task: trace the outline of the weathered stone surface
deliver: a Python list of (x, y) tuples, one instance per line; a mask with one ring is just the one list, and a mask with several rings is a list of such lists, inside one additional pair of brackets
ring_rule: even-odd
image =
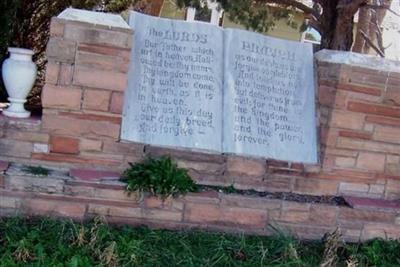
[(124, 95), (123, 93), (113, 92), (111, 97), (110, 110), (111, 113), (122, 114), (123, 104), (124, 99)]
[(80, 148), (79, 146), (80, 151), (101, 151), (102, 149), (102, 141), (99, 140), (82, 138), (80, 140)]
[(106, 45), (124, 48), (131, 48), (132, 44), (132, 37), (130, 32), (123, 32), (111, 30), (102, 29), (93, 27), (88, 27), (72, 24), (66, 24), (64, 31), (64, 38), (68, 40), (72, 40), (78, 42), (91, 44)]
[(84, 91), (83, 106), (82, 104), (83, 109), (102, 111), (108, 111), (110, 101), (111, 93), (110, 91), (98, 90), (88, 90), (90, 89)]
[(51, 145), (50, 151), (53, 152), (57, 153), (74, 154), (78, 154), (79, 152), (79, 139), (70, 137), (60, 136), (51, 136), (50, 141), (50, 147)]
[(56, 62), (48, 61), (46, 65), (46, 71), (45, 80), (46, 84), (57, 84), (60, 70), (60, 64)]
[(294, 185), (294, 191), (299, 193), (303, 193), (317, 195), (336, 195), (338, 190), (338, 183), (337, 181), (327, 180), (318, 179), (304, 178), (296, 178)]
[(26, 158), (30, 158), (30, 156), (33, 151), (33, 144), (29, 142), (21, 141), (6, 139), (0, 139), (0, 155), (1, 155), (9, 157)]
[(94, 25), (101, 25), (115, 28), (130, 29), (129, 25), (128, 25), (120, 15), (118, 15), (107, 13), (91, 11), (79, 9), (71, 8), (67, 8), (56, 17), (58, 18), (53, 19), (52, 22), (57, 21), (74, 21), (86, 23)]
[(76, 66), (73, 80), (73, 84), (87, 87), (117, 91), (124, 91), (126, 87), (127, 79), (127, 74), (119, 72), (112, 71), (94, 70), (94, 69), (81, 66)]
[(28, 214), (38, 215), (53, 216), (57, 216), (73, 218), (78, 219), (83, 219), (86, 211), (86, 205), (81, 203), (73, 202), (50, 201), (46, 200), (38, 199), (26, 199), (23, 204), (24, 208)]
[(346, 111), (342, 111), (336, 110), (332, 113), (332, 117), (331, 120), (329, 124), (332, 128), (333, 127), (356, 130), (360, 130), (363, 128), (365, 116), (364, 114), (353, 113)]
[(82, 91), (80, 88), (76, 88), (56, 86), (47, 85), (43, 88), (42, 97), (42, 101), (43, 107), (48, 108), (62, 109), (75, 110), (80, 110), (81, 106)]
[(80, 119), (73, 117), (67, 116), (47, 115), (43, 115), (43, 129), (53, 134), (61, 135), (65, 135), (90, 138), (103, 139), (111, 138), (115, 141), (119, 136), (120, 125), (115, 124), (107, 121), (91, 120), (89, 116), (87, 119)]
[(9, 162), (3, 161), (0, 160), (0, 172), (3, 172), (7, 170), (9, 165)]
[(385, 167), (385, 156), (384, 154), (372, 153), (360, 152), (360, 153), (357, 160), (357, 167), (366, 170), (374, 171), (383, 172)]
[(216, 205), (208, 204), (202, 204), (188, 203), (186, 207), (184, 220), (190, 222), (208, 223), (212, 223), (226, 225), (232, 225), (241, 226), (239, 225), (250, 227), (261, 228), (265, 227), (267, 212), (262, 210), (252, 209), (233, 207), (226, 207), (222, 209)]
[(233, 175), (237, 174), (238, 175), (258, 176), (262, 176), (265, 174), (266, 170), (266, 164), (265, 160), (251, 159), (240, 157), (228, 156), (227, 161), (227, 171), (231, 173)]
[(70, 176), (76, 179), (81, 180), (86, 180), (90, 181), (97, 180), (118, 180), (120, 176), (120, 173), (116, 172), (106, 171), (97, 170), (81, 169), (71, 169), (70, 172)]
[(71, 85), (73, 77), (74, 70), (74, 66), (75, 65), (62, 63), (60, 67), (58, 83), (60, 85)]
[(63, 192), (64, 180), (30, 175), (10, 175), (6, 177), (5, 185), (6, 183), (6, 188), (13, 190), (32, 192), (55, 193), (59, 193)]
[(70, 64), (74, 63), (75, 59), (76, 45), (75, 41), (67, 40), (60, 38), (50, 38), (48, 44), (47, 43), (46, 56), (47, 56), (49, 60), (53, 61), (69, 63)]

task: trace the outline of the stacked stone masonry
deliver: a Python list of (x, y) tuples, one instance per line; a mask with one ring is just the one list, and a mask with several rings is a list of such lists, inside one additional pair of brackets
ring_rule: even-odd
[(98, 215), (111, 223), (137, 225), (145, 225), (157, 228), (180, 229), (200, 229), (263, 235), (275, 234), (277, 230), (286, 232), (303, 239), (320, 239), (328, 232), (332, 232), (339, 226), (344, 240), (354, 242), (378, 237), (395, 239), (400, 238), (400, 203), (387, 201), (372, 203), (365, 199), (357, 198), (350, 199), (353, 207), (314, 203), (304, 203), (254, 196), (248, 196), (237, 194), (227, 194), (214, 191), (206, 191), (199, 193), (190, 193), (185, 196), (163, 200), (146, 194), (134, 193), (128, 196), (124, 190), (124, 184), (118, 181), (118, 173), (77, 170), (56, 169), (51, 171), (49, 176), (37, 176), (27, 173), (20, 164), (5, 165), (5, 174), (0, 181), (0, 216), (42, 216), (67, 217), (79, 221), (89, 220)]
[[(267, 159), (203, 153), (120, 141), (121, 115), (131, 53), (133, 31), (129, 29), (110, 27), (75, 21), (53, 18), (51, 24), (51, 35), (47, 48), (46, 80), (42, 95), (43, 113), (42, 118), (10, 119), (0, 115), (0, 160), (42, 165), (105, 170), (120, 172), (126, 168), (129, 162), (137, 162), (148, 156), (170, 155), (180, 166), (188, 169), (192, 178), (204, 185), (233, 186), (238, 189), (249, 189), (272, 192), (290, 192), (315, 195), (339, 195), (391, 200), (400, 199), (400, 67), (394, 70), (377, 69), (373, 59), (366, 57), (363, 65), (339, 63), (325, 59), (317, 59), (317, 104), (320, 164), (314, 165), (284, 162)], [(239, 224), (255, 224), (259, 227), (277, 214), (264, 208), (247, 216), (247, 209), (256, 210), (261, 206), (274, 204), (250, 200), (244, 204), (219, 195), (215, 197), (193, 196), (172, 202), (171, 207), (151, 214), (162, 221), (164, 215), (173, 221), (179, 218), (180, 224), (195, 222), (208, 225), (218, 221), (220, 217), (242, 220)], [(303, 229), (315, 216), (310, 216), (310, 212), (320, 212), (324, 218), (332, 218), (330, 226), (336, 225), (343, 216), (353, 226), (352, 218), (369, 218), (368, 213), (354, 215), (350, 209), (340, 208), (316, 208), (311, 204), (284, 203), (279, 201), (279, 219), (300, 222), (297, 226)], [(45, 207), (65, 202), (65, 209), (75, 209), (78, 218), (90, 213), (106, 213), (106, 207), (80, 203), (78, 198), (74, 201), (74, 193), (66, 196), (64, 191), (58, 192), (61, 196), (43, 196), (36, 192), (24, 203), (18, 193), (2, 190), (1, 197), (7, 198), (8, 203), (32, 205), (39, 201)], [(159, 203), (150, 197), (136, 207), (111, 209), (115, 212), (139, 213), (143, 211), (140, 205)], [(374, 215), (377, 219), (374, 223), (387, 224), (394, 228), (395, 214), (386, 220)], [(357, 226), (353, 234), (357, 237), (363, 229)], [(71, 190), (80, 190), (82, 185), (74, 185)], [(67, 181), (62, 187), (70, 186)], [(117, 208), (120, 202), (113, 202)], [(111, 198), (103, 201), (115, 201)], [(138, 221), (143, 217), (134, 217)]]

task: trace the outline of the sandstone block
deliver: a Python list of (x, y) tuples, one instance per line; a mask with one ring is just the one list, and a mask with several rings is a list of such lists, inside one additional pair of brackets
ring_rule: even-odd
[(126, 60), (130, 60), (131, 49), (129, 48), (124, 48), (106, 45), (100, 45), (84, 43), (79, 43), (78, 46), (78, 51), (95, 54), (109, 56), (122, 58)]
[(124, 91), (127, 83), (127, 74), (119, 72), (108, 71), (98, 70), (94, 70), (94, 69), (81, 66), (76, 66), (73, 80), (73, 84), (88, 87), (102, 89), (117, 91)]
[(371, 115), (369, 115), (366, 117), (366, 121), (369, 122), (376, 124), (391, 126), (396, 127), (400, 127), (400, 119), (388, 117)]
[(43, 129), (55, 135), (66, 135), (89, 138), (100, 139), (109, 139), (111, 138), (115, 140), (119, 137), (120, 131), (120, 125), (116, 124), (106, 121), (102, 121), (92, 120), (91, 117), (87, 117), (87, 119), (82, 119), (69, 116), (51, 115), (44, 115), (42, 119), (43, 119)]
[(263, 160), (251, 159), (247, 159), (242, 157), (228, 156), (227, 161), (227, 171), (231, 174), (243, 175), (252, 176), (262, 176), (265, 174), (266, 170), (266, 162)]
[(395, 218), (395, 214), (393, 213), (384, 212), (378, 211), (371, 211), (352, 209), (341, 209), (339, 214), (339, 218), (345, 220), (352, 221), (373, 222), (377, 222), (394, 223)]
[(51, 152), (67, 154), (78, 154), (79, 152), (79, 139), (70, 137), (60, 136), (51, 136), (50, 140)]
[(331, 226), (335, 225), (337, 216), (339, 209), (339, 208), (334, 206), (320, 205), (312, 205), (310, 209), (310, 221), (312, 225), (322, 225)]
[(84, 109), (102, 111), (106, 111), (108, 110), (110, 101), (111, 93), (110, 91), (98, 90), (94, 90), (88, 89), (84, 91), (83, 107)]
[(370, 151), (382, 153), (400, 154), (400, 147), (399, 145), (389, 144), (381, 142), (376, 142), (364, 140), (359, 140), (348, 138), (339, 137), (337, 144), (337, 148), (349, 149), (365, 151)]
[(207, 204), (187, 203), (185, 212), (185, 216), (184, 220), (188, 222), (203, 223), (211, 223), (223, 225), (234, 226), (243, 226), (253, 228), (264, 228), (266, 223), (267, 213), (265, 210), (251, 209), (247, 208), (231, 207), (219, 207), (215, 205), (211, 204)]
[(360, 130), (363, 128), (365, 116), (364, 114), (351, 113), (346, 111), (333, 110), (330, 125), (332, 127), (348, 129), (356, 130)]
[(61, 179), (50, 179), (45, 177), (29, 176), (23, 176), (11, 175), (5, 178), (6, 188), (13, 190), (32, 192), (53, 193), (59, 193), (63, 191), (64, 181)]
[(50, 38), (46, 49), (46, 55), (47, 57), (50, 61), (63, 62), (71, 64), (75, 62), (76, 43), (73, 41), (63, 39), (54, 37), (55, 38)]
[(50, 28), (50, 37), (62, 37), (64, 32), (64, 27), (65, 25), (63, 21), (54, 17), (51, 19)]
[(141, 208), (135, 207), (122, 207), (105, 205), (93, 204), (89, 204), (88, 211), (88, 213), (95, 215), (112, 216), (124, 217), (141, 218), (143, 217)]
[(61, 85), (71, 85), (72, 83), (74, 68), (74, 66), (75, 65), (62, 63), (60, 67), (60, 71), (58, 84)]
[(96, 69), (108, 71), (113, 71), (127, 73), (129, 66), (129, 55), (125, 58), (117, 56), (100, 54), (98, 53), (94, 53), (83, 51), (78, 46), (78, 52), (76, 58), (76, 64), (78, 65)]
[(361, 102), (352, 101), (348, 103), (348, 110), (356, 112), (362, 112), (360, 113), (379, 115), (399, 118), (400, 116), (400, 108), (383, 105), (365, 103)]
[(364, 183), (354, 183), (344, 182), (340, 182), (339, 188), (339, 192), (341, 193), (354, 192), (363, 193), (367, 193), (369, 190), (369, 185)]
[(48, 61), (46, 65), (46, 71), (45, 80), (46, 84), (57, 84), (60, 70), (60, 64), (56, 62)]
[(102, 143), (103, 144), (101, 140), (89, 139), (84, 138), (80, 140), (80, 150), (83, 151), (101, 151), (102, 147)]
[[(370, 140), (372, 138), (372, 134), (370, 132), (358, 131), (348, 131), (342, 130), (344, 131), (339, 131), (339, 136), (344, 137), (360, 139)], [(364, 128), (365, 130), (365, 127)]]
[(182, 220), (182, 215), (183, 215), (181, 211), (174, 211), (155, 209), (143, 209), (142, 214), (143, 218), (146, 219), (154, 220), (167, 221), (178, 221), (178, 222)]
[(132, 33), (125, 32), (112, 30), (108, 30), (92, 27), (82, 27), (75, 24), (66, 24), (64, 31), (64, 38), (82, 43), (101, 45), (105, 45), (124, 48), (131, 48), (132, 44)]
[(18, 140), (22, 141), (38, 143), (48, 143), (49, 139), (49, 135), (45, 133), (35, 132), (23, 131), (19, 130), (7, 129), (5, 133), (5, 138), (8, 139)]
[(118, 114), (122, 114), (124, 98), (124, 94), (123, 93), (113, 92), (111, 98), (110, 108), (110, 112)]
[(33, 151), (33, 143), (24, 141), (5, 139), (0, 139), (0, 155), (2, 155), (8, 157), (26, 158), (30, 158), (31, 154)]
[(383, 172), (385, 167), (385, 155), (383, 154), (372, 153), (364, 152), (360, 152), (357, 161), (357, 167), (364, 170)]
[(350, 168), (355, 166), (356, 160), (355, 158), (347, 157), (336, 157), (335, 160), (335, 164), (337, 167)]
[(374, 132), (373, 137), (374, 140), (385, 142), (392, 143), (400, 144), (399, 135), (400, 137), (400, 128), (388, 127), (377, 125)]
[(338, 183), (339, 182), (330, 180), (324, 179), (300, 178), (296, 178), (294, 186), (294, 192), (303, 193), (303, 194), (324, 195), (336, 195), (338, 190)]
[(28, 214), (39, 215), (56, 216), (73, 218), (78, 219), (83, 219), (85, 215), (86, 205), (81, 203), (75, 202), (71, 202), (51, 201), (44, 199), (26, 199), (23, 204), (23, 205), (26, 210)]
[(388, 179), (387, 182), (386, 186), (385, 197), (388, 199), (399, 199), (400, 197), (400, 181), (398, 180)]
[(216, 163), (205, 162), (201, 162), (182, 160), (177, 160), (177, 164), (179, 168), (190, 169), (198, 172), (205, 173), (209, 173), (222, 174), (224, 167), (224, 165)]
[(21, 200), (19, 197), (5, 196), (0, 195), (0, 208), (11, 208), (15, 209), (19, 208), (21, 204)]
[(42, 101), (43, 107), (48, 108), (66, 109), (71, 110), (79, 110), (81, 107), (81, 96), (82, 92), (80, 89), (67, 87), (55, 86), (46, 84), (43, 89), (42, 96)]

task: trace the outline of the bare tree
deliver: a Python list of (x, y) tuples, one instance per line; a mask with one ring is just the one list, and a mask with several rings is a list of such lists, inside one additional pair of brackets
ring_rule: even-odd
[[(298, 10), (302, 11), (307, 19), (308, 26), (315, 28), (321, 35), (321, 48), (325, 48), (337, 50), (351, 50), (353, 43), (354, 16), (360, 9), (360, 17), (364, 24), (360, 27), (360, 37), (357, 37), (356, 46), (358, 51), (362, 50), (366, 47), (377, 42), (374, 46), (379, 47), (379, 38), (374, 37), (367, 42), (361, 33), (362, 30), (368, 37), (372, 32), (375, 37), (380, 25), (385, 11), (390, 5), (390, 1), (376, 0), (313, 0), (311, 6), (300, 0), (216, 0), (234, 21), (239, 22), (250, 28), (260, 31), (265, 31), (274, 26), (273, 19), (287, 18), (290, 19), (290, 15), (293, 11)], [(203, 0), (178, 0), (178, 4), (189, 6)], [(278, 7), (278, 9), (270, 7)]]

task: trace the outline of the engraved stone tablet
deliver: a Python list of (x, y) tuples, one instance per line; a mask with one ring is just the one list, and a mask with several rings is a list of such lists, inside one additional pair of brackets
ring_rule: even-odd
[(222, 93), (223, 61), (223, 30), (210, 24), (198, 23), (191, 23), (158, 18), (131, 12), (129, 25), (133, 27), (134, 33), (133, 49), (123, 112), (121, 139), (157, 145), (221, 151)]
[(295, 162), (317, 163), (314, 81), (313, 66), (313, 54), (311, 45), (302, 43), (281, 40), (246, 31), (229, 29), (225, 31), (224, 96), (224, 123), (223, 148), (224, 152), (263, 157)]

